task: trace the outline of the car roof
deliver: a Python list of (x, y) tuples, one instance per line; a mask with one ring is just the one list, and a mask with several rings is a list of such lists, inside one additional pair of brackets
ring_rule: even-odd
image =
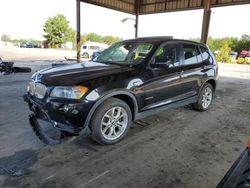
[(145, 37), (130, 39), (124, 41), (131, 42), (155, 42), (166, 41), (174, 38), (170, 36), (160, 36), (156, 37)]
[(127, 42), (142, 42), (157, 43), (161, 43), (169, 41), (175, 41), (187, 43), (191, 43), (193, 44), (205, 46), (205, 44), (194, 41), (188, 40), (179, 39), (175, 39), (171, 36), (158, 36), (154, 37), (144, 37), (132, 39), (124, 40)]

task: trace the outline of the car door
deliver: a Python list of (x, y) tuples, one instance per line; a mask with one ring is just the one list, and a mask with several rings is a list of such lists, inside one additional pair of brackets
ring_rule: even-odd
[(199, 87), (201, 84), (202, 77), (204, 76), (203, 65), (203, 61), (201, 53), (199, 48), (198, 45), (190, 43), (182, 43), (181, 46), (181, 72), (180, 77), (181, 75), (182, 88), (183, 98), (188, 98), (197, 95), (199, 91)]
[(171, 103), (177, 100), (181, 94), (181, 90), (179, 86), (180, 82), (180, 51), (179, 44), (175, 42), (167, 42), (159, 47), (152, 59), (152, 60), (148, 69), (150, 77), (144, 84), (143, 88), (145, 95), (145, 97), (142, 110), (146, 110), (164, 105)]

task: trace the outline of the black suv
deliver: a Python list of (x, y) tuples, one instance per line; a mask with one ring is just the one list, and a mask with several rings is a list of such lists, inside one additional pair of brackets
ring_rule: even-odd
[(32, 80), (29, 84), (27, 89), (28, 91), (24, 98), (33, 112), (30, 116), (30, 122), (36, 134), (46, 143), (52, 143), (54, 140), (42, 131), (42, 127), (36, 119), (42, 119), (48, 121), (58, 130), (65, 135), (81, 135), (86, 129), (91, 131), (92, 138), (101, 144), (112, 144), (118, 142), (127, 134), (132, 121), (171, 108), (191, 104), (193, 108), (202, 111), (206, 111), (211, 104), (216, 86), (216, 81), (218, 77), (218, 67), (214, 57), (206, 45), (199, 43), (188, 41), (172, 39), (171, 37), (149, 37), (122, 41), (114, 44), (103, 52), (91, 62), (84, 62), (47, 69), (37, 72), (32, 76)]

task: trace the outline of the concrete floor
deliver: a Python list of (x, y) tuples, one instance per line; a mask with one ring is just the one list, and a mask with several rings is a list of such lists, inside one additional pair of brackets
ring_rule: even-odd
[[(130, 131), (128, 137), (118, 144), (110, 146), (100, 146), (88, 138), (81, 137), (71, 142), (53, 146), (47, 146), (41, 143), (32, 131), (28, 121), (29, 111), (27, 105), (23, 102), (22, 97), (26, 90), (26, 86), (29, 81), (31, 74), (21, 73), (4, 76), (0, 76), (0, 187), (42, 187), (46, 188), (77, 187), (105, 187), (109, 188), (126, 187), (144, 188), (149, 187), (188, 187), (192, 188), (215, 187), (244, 148), (249, 137), (250, 126), (250, 71), (249, 66), (239, 65), (222, 65), (220, 67), (220, 79), (214, 102), (210, 110), (202, 113), (193, 110), (188, 106), (171, 110), (143, 119), (148, 124), (142, 125), (136, 124)], [(38, 69), (49, 64), (44, 65), (40, 63), (32, 65), (33, 69)]]

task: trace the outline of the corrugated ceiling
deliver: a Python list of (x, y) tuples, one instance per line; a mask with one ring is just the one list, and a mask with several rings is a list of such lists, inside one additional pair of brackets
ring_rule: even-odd
[[(150, 14), (157, 13), (170, 12), (183, 10), (187, 10), (203, 8), (203, 4), (204, 0), (82, 0), (80, 1), (96, 5), (103, 7), (108, 8), (127, 13), (134, 14), (135, 14), (136, 10), (136, 5), (138, 5), (139, 10), (139, 14)], [(249, 4), (250, 4), (250, 0), (211, 0), (212, 2), (212, 7), (216, 7), (232, 5)]]
[(112, 9), (123, 12), (133, 14), (135, 14), (135, 0), (82, 0), (80, 1), (96, 5), (103, 7)]

